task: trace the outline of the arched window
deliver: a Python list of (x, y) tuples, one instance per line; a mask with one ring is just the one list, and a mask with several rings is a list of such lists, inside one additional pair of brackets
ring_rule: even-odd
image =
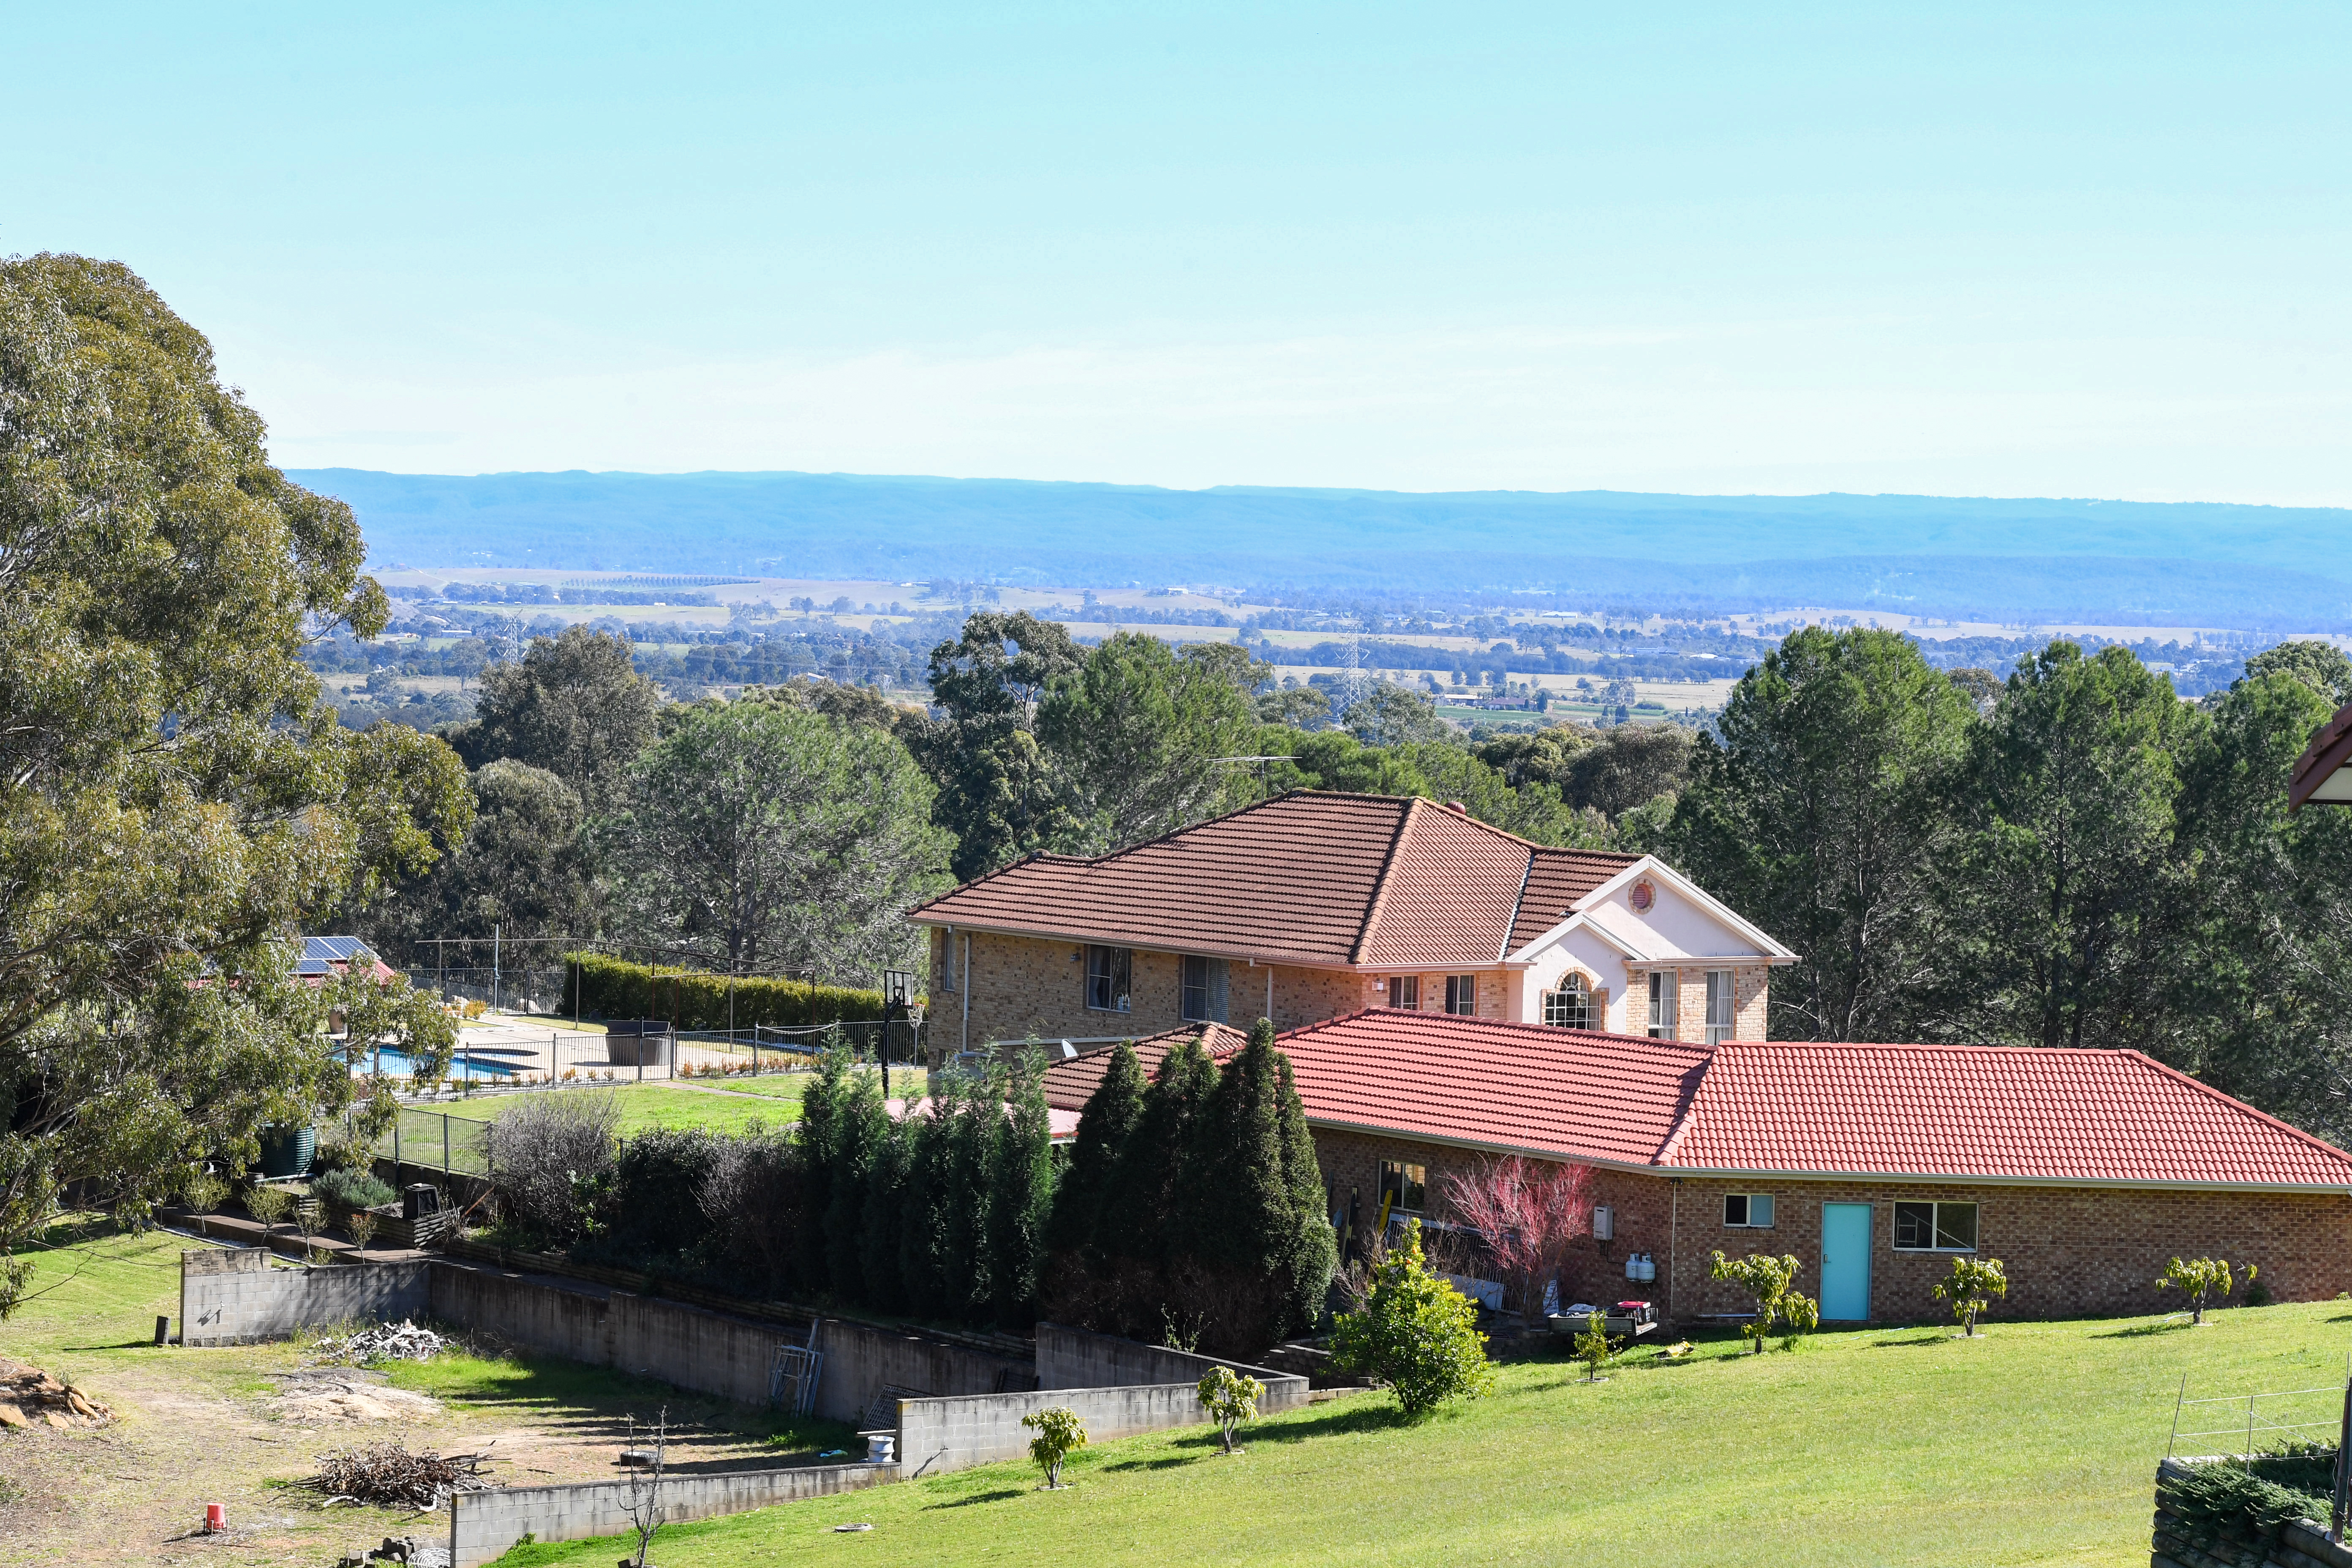
[(1543, 993), (1543, 1022), (1549, 1026), (1581, 1029), (1591, 1028), (1591, 992), (1584, 977), (1572, 972), (1561, 978), (1559, 988)]

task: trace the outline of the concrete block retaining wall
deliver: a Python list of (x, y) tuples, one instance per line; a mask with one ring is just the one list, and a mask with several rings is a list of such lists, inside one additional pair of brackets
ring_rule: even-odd
[(1297, 1403), (1306, 1402), (1307, 1379), (1265, 1367), (1203, 1355), (1049, 1323), (1040, 1323), (1035, 1333), (1036, 1386), (1042, 1389), (1069, 1389), (1183, 1383), (1195, 1384), (1220, 1363), (1267, 1384), (1260, 1410), (1288, 1407), (1291, 1384), (1298, 1384)]
[(427, 1310), (427, 1264), (422, 1260), (348, 1267), (277, 1268), (271, 1266), (269, 1251), (260, 1248), (206, 1248), (182, 1251), (181, 1326), (183, 1343), (193, 1347), (232, 1345), (285, 1337), (309, 1327), (357, 1320), (378, 1320), (421, 1316)]
[[(634, 1528), (627, 1514), (630, 1483), (623, 1480), (462, 1493), (452, 1500), (449, 1542), (454, 1568), (474, 1568), (495, 1560), (530, 1533), (541, 1542), (556, 1542), (615, 1535)], [(679, 1523), (732, 1514), (798, 1500), (853, 1490), (897, 1479), (898, 1466), (847, 1464), (665, 1476), (657, 1491), (666, 1523)]]

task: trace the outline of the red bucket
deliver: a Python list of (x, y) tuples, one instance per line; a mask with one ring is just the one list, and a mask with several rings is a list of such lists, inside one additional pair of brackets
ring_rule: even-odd
[(207, 1532), (218, 1532), (227, 1530), (225, 1505), (218, 1503), (206, 1504), (204, 1530)]

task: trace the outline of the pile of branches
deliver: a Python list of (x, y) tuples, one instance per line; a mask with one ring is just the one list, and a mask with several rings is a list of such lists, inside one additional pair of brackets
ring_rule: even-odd
[(296, 1484), (324, 1496), (327, 1500), (426, 1509), (436, 1507), (442, 1499), (457, 1492), (486, 1490), (491, 1483), (481, 1475), (488, 1453), (467, 1453), (445, 1456), (431, 1451), (411, 1452), (402, 1439), (339, 1450), (322, 1457), (319, 1471)]
[(400, 1322), (374, 1325), (341, 1340), (330, 1337), (320, 1340), (314, 1347), (320, 1360), (357, 1365), (381, 1360), (425, 1360), (452, 1347), (449, 1340), (436, 1332), (403, 1319)]

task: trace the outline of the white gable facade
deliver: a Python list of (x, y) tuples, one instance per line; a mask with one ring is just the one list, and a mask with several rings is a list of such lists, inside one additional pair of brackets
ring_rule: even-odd
[(1701, 1043), (1765, 1039), (1770, 969), (1796, 962), (1793, 953), (1654, 857), (1644, 857), (1574, 903), (1566, 918), (1501, 960), (1506, 978), (1503, 1016), (1518, 1022), (1581, 1024), (1584, 1027)]

